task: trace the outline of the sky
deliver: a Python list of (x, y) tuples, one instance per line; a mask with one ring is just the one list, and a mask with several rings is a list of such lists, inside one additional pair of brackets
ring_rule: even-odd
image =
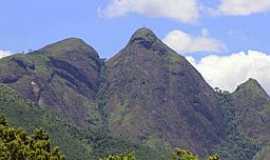
[(66, 38), (73, 37), (81, 38), (97, 50), (101, 57), (106, 58), (110, 58), (126, 45), (131, 35), (140, 27), (147, 27), (154, 31), (158, 37), (180, 54), (186, 56), (189, 61), (198, 69), (207, 81), (214, 87), (219, 87), (225, 90), (231, 91), (235, 90), (236, 86), (250, 78), (256, 78), (270, 94), (270, 0), (159, 0), (56, 0), (26, 0), (22, 1), (18, 0), (0, 1), (0, 57), (4, 57), (19, 52), (38, 49), (46, 45)]

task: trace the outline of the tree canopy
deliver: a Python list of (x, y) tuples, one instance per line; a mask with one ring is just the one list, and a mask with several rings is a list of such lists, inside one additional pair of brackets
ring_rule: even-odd
[[(32, 135), (28, 135), (23, 129), (10, 127), (7, 121), (4, 116), (0, 116), (0, 160), (65, 160), (64, 156), (60, 151), (58, 147), (53, 147), (50, 141), (48, 134), (42, 129), (35, 129)], [(189, 151), (177, 148), (173, 154), (171, 160), (199, 160), (198, 156)], [(125, 154), (116, 154), (107, 156), (98, 160), (136, 160), (135, 154), (134, 152), (130, 152)], [(220, 160), (219, 156), (216, 154), (208, 156), (208, 160)]]
[(10, 127), (7, 121), (4, 116), (0, 116), (0, 160), (63, 160), (65, 159), (63, 155), (60, 151), (58, 147), (52, 147), (47, 133), (41, 129), (36, 129), (33, 133), (32, 135), (28, 135), (23, 129)]
[[(189, 151), (177, 148), (173, 154), (172, 156), (172, 160), (199, 160), (197, 155), (196, 155)], [(101, 160), (136, 160), (135, 154), (132, 152), (125, 154), (120, 154), (110, 155), (104, 158), (98, 159)], [(217, 154), (213, 154), (208, 157), (208, 160), (220, 160), (220, 158)]]

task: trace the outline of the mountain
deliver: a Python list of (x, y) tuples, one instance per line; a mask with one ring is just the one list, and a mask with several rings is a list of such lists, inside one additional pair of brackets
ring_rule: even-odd
[(258, 82), (257, 80), (253, 79), (249, 79), (249, 80), (238, 86), (235, 92), (232, 93), (232, 102), (233, 110), (235, 114), (235, 120), (238, 128), (241, 133), (250, 139), (254, 142), (261, 145), (260, 150), (257, 154), (252, 160), (268, 160), (270, 155), (269, 153), (270, 135), (270, 97)]
[(238, 86), (236, 90), (232, 93), (235, 100), (241, 101), (241, 105), (245, 105), (241, 107), (243, 107), (247, 106), (252, 108), (257, 107), (257, 108), (261, 107), (266, 103), (270, 101), (270, 98), (266, 92), (262, 87), (257, 80), (250, 78), (250, 79)]
[(232, 95), (233, 103), (235, 107), (235, 112), (236, 112), (239, 125), (238, 126), (242, 132), (246, 134), (246, 136), (251, 137), (251, 138), (261, 142), (262, 143), (269, 143), (270, 141), (270, 98), (266, 92), (261, 86), (255, 79), (249, 79), (248, 81), (238, 86), (236, 90)]
[(25, 54), (20, 54), (2, 59), (0, 65), (0, 82), (16, 90), (23, 97), (34, 102), (38, 105), (44, 105), (62, 114), (75, 124), (81, 126), (89, 125), (88, 121), (91, 121), (91, 124), (95, 125), (97, 117), (95, 100), (99, 85), (99, 74), (101, 67), (101, 62), (96, 51), (80, 39), (71, 38), (47, 46), (34, 52), (24, 55)]
[(106, 84), (107, 110), (111, 131), (114, 135), (127, 138), (137, 142), (144, 143), (160, 142), (174, 147), (179, 146), (188, 148), (202, 155), (208, 153), (209, 149), (219, 142), (222, 135), (222, 115), (218, 108), (214, 90), (208, 85), (202, 77), (186, 59), (175, 52), (158, 39), (154, 33), (148, 29), (142, 28), (135, 32), (126, 47), (113, 57), (106, 63), (107, 71), (107, 86)]
[(257, 157), (267, 156), (270, 133), (269, 127), (270, 107), (270, 98), (257, 81), (251, 79), (239, 86), (234, 93), (217, 92), (211, 88), (200, 74), (187, 60), (166, 45), (150, 30), (146, 28), (141, 28), (134, 33), (126, 46), (118, 53), (106, 61), (100, 58), (95, 49), (87, 44), (83, 40), (75, 38), (69, 38), (46, 46), (38, 50), (25, 54), (18, 54), (0, 59), (0, 112), (5, 115), (12, 125), (23, 127), (28, 131), (41, 127), (48, 131), (54, 143), (61, 147), (68, 160), (75, 160), (96, 159), (112, 153), (134, 151), (138, 160), (167, 160), (172, 150), (176, 147), (188, 149), (203, 157), (212, 152), (217, 152), (221, 154), (224, 160), (241, 160), (252, 159), (257, 152)]
[[(104, 79), (103, 71), (105, 67), (104, 61), (100, 59), (96, 51), (82, 40), (75, 38), (70, 38), (46, 46), (36, 51), (25, 54), (17, 54), (0, 60), (0, 82), (4, 87), (0, 89), (3, 93), (2, 104), (0, 100), (0, 112), (5, 115), (12, 125), (23, 127), (29, 131), (41, 127), (48, 131), (55, 143), (61, 147), (68, 160), (75, 160), (96, 159), (101, 156), (114, 152), (120, 152), (130, 150), (137, 150), (137, 157), (145, 157), (146, 153), (154, 153), (150, 156), (155, 158), (156, 153), (151, 148), (122, 139), (111, 137), (108, 131), (102, 107), (102, 83)], [(14, 100), (9, 98), (14, 96), (19, 98)], [(8, 88), (13, 94), (6, 92)]]
[(222, 157), (227, 160), (243, 160), (247, 159), (258, 160), (268, 160), (264, 157), (268, 157), (270, 135), (269, 124), (266, 120), (270, 117), (269, 106), (270, 100), (268, 95), (262, 87), (257, 80), (250, 78), (250, 79), (238, 86), (236, 90), (232, 93), (218, 91), (219, 101), (219, 105), (225, 116), (224, 120), (226, 125), (224, 126), (226, 135), (223, 142), (217, 146), (217, 150)]

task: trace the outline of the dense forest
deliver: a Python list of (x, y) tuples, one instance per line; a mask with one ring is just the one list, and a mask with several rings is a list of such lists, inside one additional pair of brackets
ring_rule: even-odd
[[(0, 116), (0, 160), (65, 160), (64, 155), (60, 151), (59, 147), (53, 147), (50, 141), (48, 134), (42, 129), (38, 129), (34, 130), (33, 134), (29, 135), (23, 129), (19, 128), (14, 128), (10, 126), (4, 116)], [(198, 157), (192, 153), (186, 150), (176, 149), (172, 156), (172, 160), (198, 160)], [(135, 154), (131, 151), (130, 153), (109, 155), (106, 157), (100, 158), (97, 160), (136, 160)], [(208, 160), (221, 160), (217, 154), (209, 156)]]

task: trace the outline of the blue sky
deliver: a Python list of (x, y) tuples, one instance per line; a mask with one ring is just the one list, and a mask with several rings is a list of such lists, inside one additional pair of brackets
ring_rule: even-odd
[[(121, 17), (110, 18), (99, 16), (97, 12), (98, 8), (105, 8), (109, 1), (105, 0), (49, 0), (44, 1), (28, 0), (20, 1), (16, 0), (0, 1), (1, 10), (0, 11), (0, 49), (16, 52), (23, 50), (33, 49), (37, 49), (49, 43), (69, 37), (78, 37), (83, 39), (99, 51), (101, 57), (110, 57), (114, 54), (126, 44), (130, 36), (137, 28), (145, 26), (150, 28), (162, 39), (166, 34), (172, 30), (179, 29), (193, 35), (198, 35), (203, 27), (208, 29), (210, 35), (226, 44), (227, 50), (221, 55), (242, 50), (254, 49), (266, 52), (270, 52), (270, 30), (270, 14), (266, 13), (256, 14), (248, 16), (201, 16), (196, 24), (187, 24), (176, 20), (164, 18), (153, 18), (141, 15), (137, 15), (132, 13)], [(215, 3), (209, 6), (214, 7), (219, 3)]]
[[(239, 55), (242, 51), (245, 56), (242, 60), (247, 60), (249, 55), (254, 56), (254, 51), (261, 53), (269, 59), (270, 47), (270, 0), (239, 0), (238, 4), (233, 3), (234, 0), (193, 0), (188, 1), (182, 0), (136, 0), (45, 0), (23, 0), (25, 1), (14, 0), (0, 1), (0, 50), (5, 51), (17, 52), (38, 49), (47, 44), (70, 37), (76, 37), (81, 38), (95, 48), (99, 53), (101, 57), (108, 58), (112, 56), (125, 46), (133, 32), (140, 27), (147, 27), (151, 29), (163, 40), (171, 31), (180, 31), (197, 40), (203, 37), (212, 39), (217, 41), (224, 46), (216, 51), (204, 49), (198, 51), (198, 46), (193, 46), (193, 52), (185, 54), (213, 86), (220, 86), (231, 91), (236, 85), (245, 80), (250, 76), (253, 76), (261, 81), (270, 90), (270, 77), (266, 77), (256, 75), (259, 69), (270, 70), (270, 65), (258, 66), (251, 75), (249, 69), (243, 77), (238, 79), (232, 84), (225, 84), (220, 79), (233, 79), (230, 76), (226, 77), (216, 74), (212, 76), (209, 72), (216, 72), (207, 70), (201, 61), (214, 55), (219, 58), (216, 65), (225, 66), (224, 58), (235, 58), (231, 55)], [(183, 17), (173, 18), (173, 12), (166, 10), (162, 13), (158, 13), (168, 7), (166, 2), (176, 3), (180, 4), (184, 2), (189, 6), (190, 1), (193, 1), (200, 11), (196, 18), (183, 19)], [(176, 14), (182, 15), (186, 8), (176, 8)], [(109, 11), (119, 11), (119, 15), (110, 15)], [(243, 73), (243, 68), (247, 68), (250, 63), (238, 70)], [(180, 47), (182, 43), (175, 42)], [(217, 82), (212, 82), (214, 79), (219, 79)], [(230, 67), (220, 68), (224, 70)], [(125, 5), (120, 5), (116, 3), (122, 3)], [(191, 50), (189, 47), (184, 50)], [(229, 70), (228, 75), (232, 74)], [(161, 10), (157, 10), (160, 6)]]

